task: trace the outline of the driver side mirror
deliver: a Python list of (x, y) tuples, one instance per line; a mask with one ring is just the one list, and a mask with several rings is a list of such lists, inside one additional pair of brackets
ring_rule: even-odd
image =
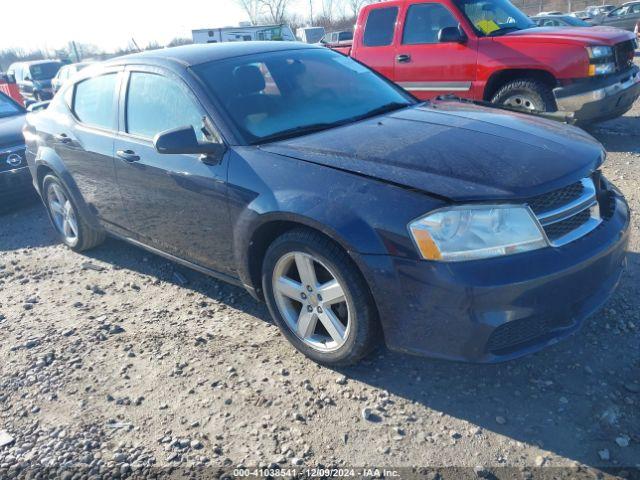
[(445, 27), (440, 30), (438, 34), (438, 41), (441, 43), (464, 43), (467, 41), (467, 37), (463, 31), (458, 27)]
[(198, 141), (195, 131), (193, 126), (186, 126), (158, 133), (153, 140), (154, 147), (159, 154), (199, 154), (212, 157), (219, 160), (226, 151), (226, 147), (220, 143), (202, 143)]

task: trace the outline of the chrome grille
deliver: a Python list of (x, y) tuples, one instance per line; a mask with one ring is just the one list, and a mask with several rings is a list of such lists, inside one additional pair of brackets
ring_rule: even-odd
[(557, 247), (565, 245), (585, 235), (593, 230), (602, 222), (595, 184), (591, 178), (586, 178), (581, 181), (564, 188), (536, 198), (532, 199), (527, 203), (535, 214), (544, 230), (551, 245)]
[(633, 60), (635, 52), (635, 44), (634, 40), (629, 40), (624, 42), (619, 43), (614, 46), (614, 54), (616, 67), (619, 72), (625, 70), (633, 65)]
[(583, 195), (584, 189), (583, 183), (579, 181), (562, 189), (554, 191), (544, 195), (539, 196), (529, 200), (528, 203), (535, 214), (543, 213), (561, 207)]

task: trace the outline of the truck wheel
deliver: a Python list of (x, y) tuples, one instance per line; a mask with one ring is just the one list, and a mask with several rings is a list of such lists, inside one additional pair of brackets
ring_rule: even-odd
[(354, 364), (378, 346), (381, 338), (378, 317), (372, 296), (364, 280), (348, 255), (335, 243), (313, 231), (305, 229), (295, 229), (276, 239), (267, 251), (263, 264), (262, 281), (267, 304), (274, 320), (287, 339), (302, 353), (316, 362), (333, 367)]
[(103, 242), (105, 238), (105, 233), (92, 228), (79, 211), (67, 190), (55, 175), (47, 175), (43, 181), (43, 197), (52, 223), (59, 237), (65, 245), (75, 251), (80, 252), (97, 246)]
[(514, 108), (521, 109), (527, 111), (552, 112), (557, 110), (554, 97), (551, 88), (539, 81), (532, 79), (522, 79), (509, 82), (499, 89), (492, 99), (492, 103), (500, 104)]

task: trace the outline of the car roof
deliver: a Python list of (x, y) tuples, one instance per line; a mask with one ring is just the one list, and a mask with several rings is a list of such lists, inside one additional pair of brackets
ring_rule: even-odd
[(185, 67), (193, 66), (204, 63), (242, 56), (290, 50), (315, 49), (321, 49), (322, 47), (296, 42), (258, 41), (250, 41), (246, 42), (227, 42), (211, 44), (195, 44), (148, 51), (122, 56), (104, 63), (107, 66), (134, 64), (139, 63), (148, 64), (163, 63), (167, 62), (180, 64)]

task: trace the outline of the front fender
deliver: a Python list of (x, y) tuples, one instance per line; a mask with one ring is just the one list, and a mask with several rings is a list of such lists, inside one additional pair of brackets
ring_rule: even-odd
[(306, 226), (321, 232), (342, 246), (357, 264), (360, 255), (392, 255), (416, 258), (417, 254), (407, 232), (407, 226), (410, 221), (439, 206), (441, 202), (425, 195), (385, 183), (381, 181), (326, 166), (252, 149), (244, 149), (231, 157), (229, 176), (229, 200), (234, 247), (234, 256), (240, 278), (245, 285), (255, 288), (250, 255), (253, 244), (263, 242), (262, 234), (271, 230), (264, 227), (283, 223)]

